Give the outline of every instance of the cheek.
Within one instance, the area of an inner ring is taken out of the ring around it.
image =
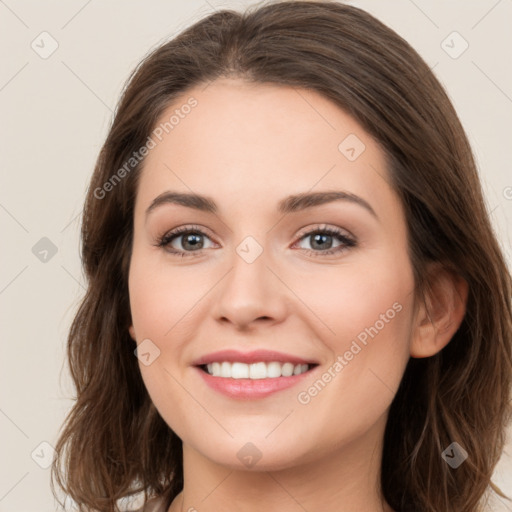
[[[207,292],[206,284],[208,280],[202,278],[201,272],[195,267],[176,266],[172,268],[168,261],[161,257],[134,254],[130,268],[129,285],[130,304],[133,322],[138,341],[148,337],[163,340],[175,337],[176,330],[185,322],[181,321],[193,308]]]
[[[314,322],[318,327],[318,336],[338,352],[346,350],[351,340],[359,336],[364,343],[365,333],[369,337],[368,330],[374,332],[371,328],[376,327],[379,333],[398,334],[404,325],[410,326],[409,304],[413,297],[414,281],[411,267],[407,259],[397,254],[384,255],[379,257],[355,259],[346,265],[341,265],[335,268],[324,268],[308,274],[304,273],[294,280],[294,291],[315,315],[318,320]],[[402,336],[398,341],[406,339]]]
[[[158,348],[150,348],[152,361],[147,365],[139,361],[140,372],[147,390],[156,408],[166,420],[171,420],[170,426],[181,435],[185,435],[190,425],[183,426],[183,422],[178,419],[184,415],[174,415],[173,411],[184,411],[190,408],[190,398],[179,384],[183,379],[184,348],[191,335],[187,312],[191,315],[193,306],[200,298],[200,292],[197,288],[198,283],[192,280],[190,275],[178,268],[170,269],[169,264],[161,263],[154,256],[140,250],[133,253],[129,275],[129,292],[132,321],[138,345],[148,339]]]
[[[370,265],[362,264],[360,268],[349,266],[331,274],[327,280],[316,279],[309,282],[303,281],[302,295],[308,290],[308,305],[329,328],[329,332],[322,326],[317,334],[331,351],[332,360],[326,364],[326,371],[303,385],[298,401],[304,405],[304,410],[320,418],[330,418],[329,424],[334,426],[332,435],[336,435],[342,424],[344,434],[355,433],[369,426],[386,411],[395,395],[409,357],[409,341],[413,316],[413,277],[410,265],[406,259],[394,258],[383,258]]]
[[[155,404],[159,410],[173,404],[172,408],[182,405],[186,406],[189,399],[178,383],[185,379],[190,357],[187,350],[191,340],[197,337],[198,313],[201,309],[205,298],[218,279],[206,268],[198,266],[181,266],[170,263],[166,255],[150,254],[143,248],[133,252],[129,275],[129,292],[132,321],[138,344],[148,339],[157,346],[154,353],[158,354],[153,363],[146,365],[139,363],[142,376],[148,390]]]

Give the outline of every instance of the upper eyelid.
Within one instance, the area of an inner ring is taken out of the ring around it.
[[[346,229],[338,226],[335,226],[323,223],[318,225],[315,227],[307,227],[300,230],[296,236],[301,239],[304,236],[309,235],[315,232],[332,231],[336,232],[336,234],[341,235],[346,234],[347,238],[350,238],[355,240],[355,236],[350,232]]]

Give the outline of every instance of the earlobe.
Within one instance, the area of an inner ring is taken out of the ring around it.
[[[468,283],[460,276],[436,263],[434,268],[429,275],[429,288],[425,293],[425,301],[418,308],[414,322],[413,334],[410,347],[410,356],[416,358],[429,357],[436,354],[446,346],[462,323],[466,310],[468,291]]]
[[[131,337],[135,342],[136,340],[135,332],[133,326],[133,325],[132,323],[129,327],[129,332]]]

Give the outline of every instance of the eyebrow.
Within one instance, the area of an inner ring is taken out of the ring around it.
[[[303,193],[288,196],[278,203],[277,212],[284,214],[293,213],[317,206],[337,201],[346,201],[361,206],[374,216],[378,221],[378,217],[371,205],[366,201],[357,195],[344,191],[321,191],[323,192]],[[171,191],[166,191],[155,198],[146,211],[146,217],[159,206],[166,204],[175,204],[210,213],[218,213],[218,206],[212,198],[192,193],[186,193]]]

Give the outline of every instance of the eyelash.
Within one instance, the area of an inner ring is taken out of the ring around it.
[[[309,236],[320,234],[326,234],[329,236],[333,236],[344,245],[324,251],[317,251],[309,249],[303,249],[307,254],[320,255],[324,256],[342,252],[357,245],[356,240],[343,233],[339,228],[326,227],[324,228],[315,228],[302,234],[299,238],[299,241]],[[188,234],[199,234],[210,238],[202,229],[196,226],[183,226],[165,234],[157,239],[156,246],[164,248],[168,246],[173,240],[181,235]],[[171,255],[179,257],[201,256],[202,250],[194,251],[179,251],[166,249]]]

